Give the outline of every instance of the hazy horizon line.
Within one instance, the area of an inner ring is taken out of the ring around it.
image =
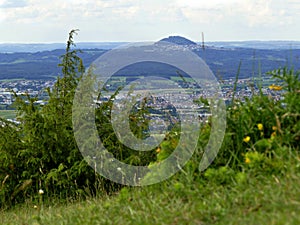
[[[300,44],[300,40],[289,40],[277,39],[271,40],[273,39],[268,40],[258,39],[250,39],[246,40],[217,40],[205,41],[205,43],[225,42],[299,42]],[[75,42],[75,46],[77,44],[95,44],[104,43],[102,44],[111,43],[141,43],[146,42],[144,43],[151,42],[156,42],[160,40],[152,41],[146,40],[144,41],[83,41]],[[1,45],[18,44],[60,44],[64,44],[67,42],[0,42]],[[202,44],[202,41],[196,41],[190,40],[198,44]]]

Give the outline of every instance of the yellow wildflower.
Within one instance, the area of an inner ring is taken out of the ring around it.
[[[247,157],[245,159],[245,163],[248,164],[252,161]]]
[[[248,143],[250,140],[250,136],[246,136],[243,140],[244,142]]]
[[[271,135],[271,137],[269,138],[274,139],[276,135],[276,134],[275,130]]]
[[[263,129],[263,124],[259,123],[258,125],[257,123],[258,130],[262,131]]]
[[[277,127],[276,126],[272,126],[272,130],[276,131],[277,129]]]
[[[269,86],[269,89],[276,91],[278,91],[282,90],[282,87],[274,84],[273,84]]]
[[[158,153],[162,150],[161,149],[159,146],[156,150],[157,154]]]

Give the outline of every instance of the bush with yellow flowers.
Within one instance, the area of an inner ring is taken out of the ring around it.
[[[299,153],[300,129],[300,91],[299,73],[291,69],[283,68],[269,73],[275,81],[277,86],[272,85],[272,91],[281,91],[282,98],[279,100],[274,100],[271,96],[264,95],[262,91],[243,101],[233,99],[232,103],[227,110],[227,124],[226,131],[222,146],[219,151],[217,157],[206,171],[202,172],[197,170],[203,153],[203,150],[207,143],[210,135],[211,127],[212,126],[210,122],[202,126],[199,137],[197,149],[193,157],[186,165],[183,169],[182,177],[186,177],[187,174],[192,176],[207,180],[213,180],[221,184],[227,183],[233,180],[239,181],[244,180],[246,171],[258,171],[268,173],[280,173],[284,168],[284,159],[289,157],[291,151]],[[157,150],[157,163],[168,157],[177,146],[179,135],[169,134]],[[236,174],[237,178],[233,178]]]
[[[276,84],[267,87],[272,91],[281,92],[281,99],[276,100],[270,96],[264,95],[262,91],[257,94],[253,94],[252,98],[247,98],[243,101],[233,99],[232,103],[229,107],[227,113],[227,127],[225,136],[222,147],[219,152],[217,157],[212,166],[221,166],[226,165],[237,169],[246,165],[248,169],[249,166],[254,167],[260,165],[281,168],[281,165],[278,166],[276,156],[287,157],[288,152],[284,152],[287,147],[293,151],[299,153],[300,133],[300,71],[295,71],[286,67],[281,69],[275,70],[268,73],[273,79]]]

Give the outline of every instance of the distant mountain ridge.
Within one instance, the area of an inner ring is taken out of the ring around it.
[[[255,74],[261,73],[263,74],[271,70],[286,66],[294,66],[295,70],[300,70],[300,47],[300,42],[277,41],[265,42],[260,41],[234,42],[205,42],[206,49],[202,49],[201,44],[198,44],[186,38],[178,36],[171,36],[160,40],[170,42],[175,44],[188,46],[189,49],[201,57],[208,65],[214,74],[225,79],[234,78],[237,72],[240,62],[242,62],[240,70],[240,78],[248,78]],[[65,44],[13,44],[12,45],[0,44],[0,80],[11,79],[53,79],[61,74],[61,69],[57,66],[60,62],[59,57],[65,53]],[[105,43],[76,43],[76,48],[84,51],[78,55],[82,58],[86,68],[95,60],[110,49],[126,43],[122,42]],[[157,71],[164,72],[163,67],[150,64],[146,67],[138,65],[149,74],[156,74]],[[8,53],[7,51],[1,51],[4,49],[12,51],[17,48],[17,52]],[[127,69],[125,73],[136,74]],[[291,44],[299,47],[291,48]],[[48,50],[40,50],[45,48]]]
[[[205,46],[212,47],[231,49],[243,48],[260,49],[295,49],[300,49],[300,41],[217,41],[211,42],[207,41],[209,42],[205,42]],[[27,52],[32,53],[44,51],[50,51],[58,49],[65,49],[66,43],[0,43],[0,53],[12,53]],[[103,49],[107,50],[115,48],[125,44],[129,44],[129,42],[80,42],[76,44],[76,48],[81,49]],[[192,45],[190,46],[202,45],[202,43],[198,42],[197,43],[186,38],[179,36],[171,36],[166,38],[161,39],[160,41],[165,41],[181,45]]]
[[[25,43],[10,43],[8,44],[0,44],[0,53],[21,53],[19,52],[33,53],[45,51],[50,51],[58,49],[65,49],[66,45],[65,43],[29,43],[31,44]],[[103,49],[107,50],[115,48],[121,45],[128,44],[128,42],[78,42],[80,43],[76,43],[76,48],[81,49]]]
[[[296,49],[300,49],[300,41],[283,41],[277,40],[279,41],[223,41],[209,42],[205,43],[210,46],[220,47],[227,48],[244,48],[272,50],[279,49],[279,50],[288,49],[292,49],[290,50]]]

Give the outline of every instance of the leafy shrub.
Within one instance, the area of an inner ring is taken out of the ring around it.
[[[300,123],[300,96],[299,92],[300,88],[299,73],[294,71],[283,68],[268,73],[274,77],[282,86],[277,86],[284,91],[281,99],[275,100],[270,96],[266,96],[261,93],[243,102],[235,100],[228,110],[227,119],[227,126],[225,138],[223,145],[214,164],[215,165],[229,165],[238,168],[243,164],[245,154],[249,151],[258,152],[253,154],[263,154],[268,157],[272,157],[276,154],[278,149],[282,149],[282,146],[289,146],[295,151],[299,151],[299,147]]]
[[[296,72],[292,69],[285,68],[272,71],[269,74],[276,80],[277,84],[269,87],[273,91],[281,91],[281,98],[277,100],[270,96],[260,93],[242,101],[234,100],[227,110],[227,124],[226,131],[222,146],[219,151],[217,156],[208,170],[203,173],[199,173],[198,168],[203,152],[203,150],[207,143],[211,132],[211,121],[201,127],[197,149],[192,159],[185,166],[182,174],[177,176],[184,180],[194,180],[198,178],[203,179],[203,177],[209,180],[216,180],[217,183],[228,182],[225,174],[221,173],[227,168],[236,171],[237,180],[242,180],[246,171],[269,173],[282,173],[285,168],[284,161],[291,157],[291,153],[295,155],[299,155],[300,115],[300,85],[299,76],[300,72]],[[179,136],[169,136],[161,145],[160,152],[158,155],[158,162],[167,157],[175,149]],[[232,178],[232,173],[228,178]]]
[[[53,89],[47,88],[49,100],[44,106],[35,104],[37,98],[26,96],[15,96],[16,100],[14,106],[17,110],[17,117],[20,122],[18,126],[3,120],[0,121],[0,140],[2,144],[0,148],[0,179],[1,183],[0,190],[1,207],[8,207],[16,203],[31,199],[35,202],[39,200],[37,193],[41,190],[45,191],[44,199],[55,197],[61,199],[75,199],[91,195],[111,193],[120,189],[121,185],[115,183],[102,177],[91,168],[83,158],[78,148],[73,134],[72,115],[73,100],[77,86],[83,75],[84,71],[82,60],[78,56],[78,51],[70,48],[74,46],[73,37],[77,30],[72,30],[69,34],[69,38],[67,43],[66,52],[61,58],[62,78],[58,77]],[[134,165],[146,165],[156,160],[156,150],[144,152],[135,151],[123,145],[118,139],[114,132],[110,119],[113,101],[118,92],[118,89],[110,100],[97,106],[95,119],[99,135],[105,146],[118,160]],[[142,106],[140,110],[133,110],[130,115],[130,127],[133,133],[139,138],[144,138],[148,127],[147,111],[145,102],[141,102]]]
[[[78,149],[74,138],[72,126],[72,104],[76,87],[84,71],[83,65],[81,60],[77,55],[78,50],[72,50],[73,42],[73,35],[76,34],[76,30],[72,30],[69,35],[65,54],[61,59],[62,77],[58,78],[53,88],[47,90],[49,97],[48,103],[42,107],[34,103],[38,99],[27,96],[16,96],[15,106],[18,111],[17,117],[21,124],[17,126],[6,121],[2,122],[4,125],[0,128],[2,144],[0,150],[0,161],[3,162],[0,166],[2,186],[0,192],[1,203],[0,207],[9,206],[15,203],[23,201],[28,198],[34,199],[40,189],[44,190],[46,197],[56,197],[64,199],[68,197],[76,198],[88,193],[95,193],[96,188],[95,185],[98,177],[83,159]]]

